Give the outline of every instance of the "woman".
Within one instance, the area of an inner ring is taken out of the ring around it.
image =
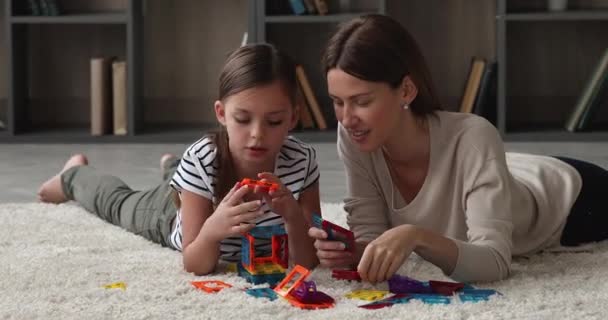
[[[345,165],[348,185],[348,197],[344,200],[348,223],[355,236],[358,245],[354,255],[344,251],[341,243],[325,240],[327,236],[322,230],[311,228],[308,233],[316,239],[317,254],[322,265],[330,267],[356,266],[364,280],[376,282],[385,280],[395,273],[412,251],[442,269],[445,274],[459,281],[489,281],[503,279],[509,275],[512,256],[527,254],[558,245],[574,245],[608,238],[607,215],[602,215],[601,186],[608,186],[608,172],[594,165],[576,160],[543,156],[505,153],[499,133],[488,121],[475,115],[442,111],[431,82],[430,73],[415,41],[403,27],[389,17],[378,15],[366,15],[342,25],[329,41],[323,60],[329,91],[339,123],[338,152]]]

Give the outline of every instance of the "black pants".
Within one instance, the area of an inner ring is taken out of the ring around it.
[[[599,241],[608,239],[608,209],[606,205],[608,194],[608,171],[596,165],[584,161],[562,157],[555,157],[573,166],[578,171],[582,178],[582,188],[575,202],[567,219],[566,225],[561,238],[561,244],[565,246],[575,246],[580,244]]]

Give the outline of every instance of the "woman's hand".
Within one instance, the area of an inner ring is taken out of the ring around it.
[[[369,282],[374,283],[384,281],[388,279],[393,275],[416,248],[418,240],[418,235],[416,227],[412,225],[401,225],[388,230],[367,245],[360,261],[357,269],[362,279]]]
[[[237,183],[227,194],[210,217],[205,222],[203,226],[204,231],[200,232],[208,239],[218,242],[228,237],[237,235],[246,232],[255,227],[255,223],[249,223],[263,214],[260,200],[251,201],[247,202],[243,202],[243,197],[252,190],[247,186],[241,186]]]
[[[302,214],[300,206],[298,202],[293,196],[292,192],[284,186],[280,179],[271,173],[264,172],[257,175],[261,182],[265,182],[277,184],[278,188],[267,193],[258,186],[255,187],[254,193],[262,195],[272,210],[274,212],[282,216],[286,222],[290,222],[296,214],[301,216]]]
[[[350,252],[345,250],[345,244],[339,241],[334,241],[326,240],[328,236],[324,230],[313,227],[311,227],[308,232],[309,236],[315,239],[314,245],[317,251],[317,256],[322,267],[335,268],[350,267],[354,264],[355,256]]]

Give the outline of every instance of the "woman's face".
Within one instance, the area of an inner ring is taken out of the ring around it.
[[[348,132],[351,140],[358,146],[361,151],[370,152],[380,148],[388,139],[401,122],[401,107],[404,103],[403,90],[391,88],[387,83],[365,81],[355,77],[339,69],[335,68],[327,72],[328,90],[333,101],[336,118]]]
[[[278,80],[268,85],[250,88],[228,97],[224,102],[216,101],[215,108],[217,119],[226,128],[229,138],[229,146],[233,159],[246,163],[261,165],[274,163],[275,157],[280,150],[288,133],[295,125],[297,121],[297,115],[284,86]]]

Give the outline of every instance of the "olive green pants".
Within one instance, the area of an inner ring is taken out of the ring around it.
[[[114,224],[163,246],[169,246],[169,238],[172,230],[172,222],[176,215],[176,208],[172,199],[170,183],[172,175],[178,165],[179,159],[170,163],[168,168],[166,168],[162,182],[153,188],[143,191],[135,191],[120,179],[114,176],[102,174],[90,166],[78,166],[71,168],[62,174],[61,178],[63,190],[68,199],[76,201],[87,210],[107,221]]]

